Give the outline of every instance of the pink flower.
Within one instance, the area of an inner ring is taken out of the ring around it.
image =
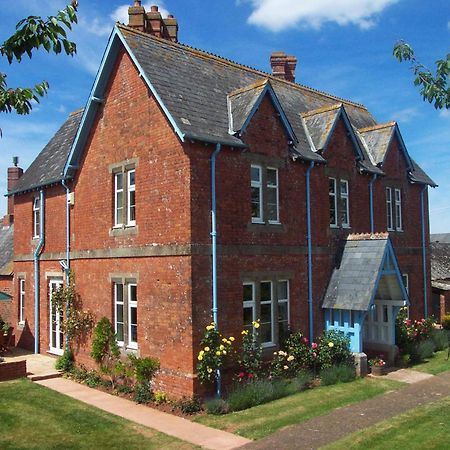
[[[248,373],[247,377],[250,379],[251,379],[255,376],[251,373]]]
[[[245,377],[245,373],[244,372],[240,372],[238,375],[239,378],[241,379]]]
[[[315,359],[317,357],[317,353],[315,352],[314,351],[312,355]]]
[[[314,349],[317,349],[318,345],[316,342],[312,342],[311,346],[313,350]]]
[[[304,344],[308,344],[309,340],[308,342],[308,338],[304,337],[303,336],[303,340],[302,338]]]

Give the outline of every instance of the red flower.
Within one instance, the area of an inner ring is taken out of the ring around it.
[[[247,377],[250,379],[252,379],[254,375],[252,373],[248,373]]]
[[[308,338],[304,337],[303,336],[303,340],[302,338],[304,344],[308,344],[309,341]]]
[[[239,378],[241,379],[245,377],[245,373],[244,372],[240,372],[238,375]]]
[[[318,345],[316,342],[312,342],[311,346],[313,350],[314,349],[317,349]]]

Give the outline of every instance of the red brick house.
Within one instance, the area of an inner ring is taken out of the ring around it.
[[[137,0],[130,10],[130,26],[115,25],[85,109],[72,114],[25,173],[12,193],[15,205],[14,302],[20,301],[20,286],[24,286],[24,318],[19,343],[40,352],[62,353],[63,337],[50,306],[52,289],[63,282],[63,269],[68,267],[75,273],[77,289],[87,308],[112,320],[122,349],[159,358],[161,364],[160,387],[178,395],[197,393],[196,357],[204,327],[214,316],[222,333],[235,336],[251,321],[260,317],[263,346],[272,351],[289,327],[314,337],[325,327],[352,331],[354,351],[361,351],[371,345],[393,345],[391,331],[398,306],[409,303],[401,276],[408,280],[411,316],[426,315],[430,301],[427,187],[436,185],[409,156],[396,123],[378,124],[364,106],[294,83],[296,58],[280,53],[271,54],[272,75],[178,43],[176,19],[162,19],[155,6],[147,13]],[[370,261],[374,276],[358,294],[363,301],[353,305],[351,285],[357,286],[362,279],[354,258],[359,258],[359,268],[367,268]],[[89,349],[81,349],[77,356],[79,362],[90,365]]]

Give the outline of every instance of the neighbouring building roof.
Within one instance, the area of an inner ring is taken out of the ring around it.
[[[13,256],[14,252],[13,245],[13,234],[14,226],[12,225],[6,228],[0,228],[0,276],[8,276],[12,275],[13,271]]]
[[[368,235],[350,235],[345,242],[341,255],[337,258],[336,265],[326,292],[322,307],[326,308],[363,311],[367,311],[372,302],[380,280],[380,274],[386,261],[386,257],[390,257],[390,266],[398,270],[398,263],[387,233]],[[397,279],[397,294],[402,295],[401,279]]]
[[[339,114],[349,121],[349,130],[359,156],[358,164],[361,171],[383,175],[382,167],[376,165],[385,152],[388,135],[380,137],[380,127],[370,113],[364,106],[305,86],[280,79],[266,73],[182,44],[172,42],[117,24],[111,38],[102,66],[85,110],[72,114],[20,179],[12,194],[23,192],[59,182],[62,178],[74,176],[68,166],[76,166],[81,156],[90,125],[94,119],[98,100],[103,94],[119,46],[124,46],[137,66],[140,73],[181,138],[238,147],[246,147],[239,134],[268,85],[272,99],[281,109],[281,117],[287,119],[287,128],[293,132],[294,138],[291,149],[291,157],[310,161],[325,162],[319,151],[325,144]],[[414,163],[411,167],[410,180],[414,182],[436,186],[434,182]]]
[[[430,242],[436,242],[441,243],[450,244],[450,233],[442,233],[438,234],[431,234],[430,237]]]
[[[431,266],[431,278],[433,287],[444,290],[450,290],[450,234],[445,234],[441,235],[432,235],[431,238],[430,248]],[[443,237],[444,243],[440,239],[435,242],[433,236]]]
[[[68,118],[21,177],[10,194],[18,193],[32,190],[36,188],[58,183],[62,180],[64,167],[72,144],[81,121],[83,110],[79,110],[70,114]]]

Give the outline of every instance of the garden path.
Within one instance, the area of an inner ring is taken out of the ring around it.
[[[405,412],[409,410],[438,400],[450,395],[450,370],[439,375],[428,377],[424,380],[412,383],[407,386],[396,391],[392,391],[365,401],[337,409],[325,415],[314,418],[300,424],[287,427],[259,441],[245,445],[244,449],[275,449],[279,450],[288,449],[317,449],[325,445],[340,439],[349,434],[371,426],[379,422]]]
[[[207,449],[218,450],[224,450],[237,448],[252,441],[220,430],[215,429],[166,413],[161,412],[146,406],[139,405],[131,401],[96,390],[64,378],[54,378],[36,382],[41,385],[113,414],[147,427],[151,428]]]

